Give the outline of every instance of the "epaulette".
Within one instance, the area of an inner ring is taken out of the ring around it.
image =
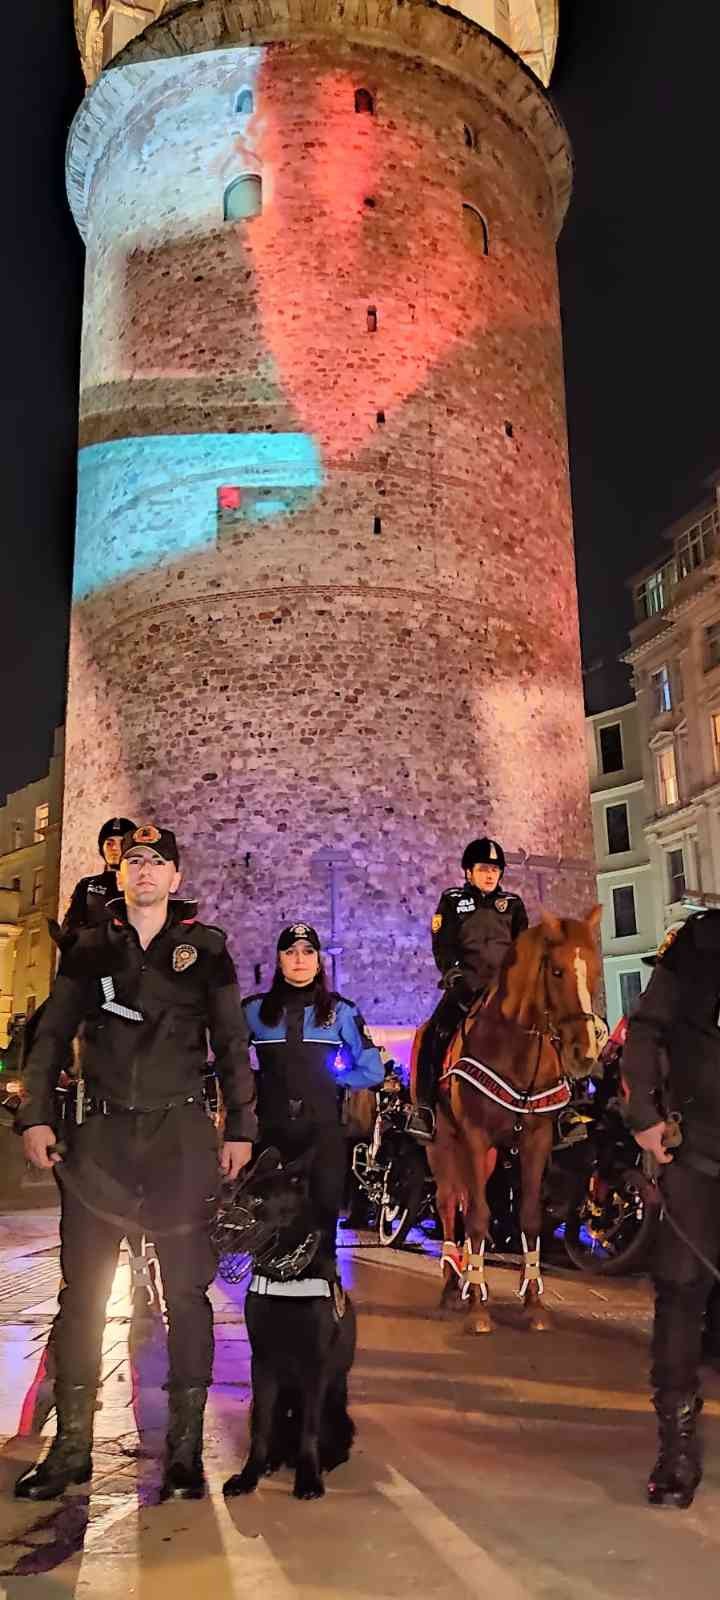
[[[198,922],[193,919],[188,925],[192,927],[194,941],[198,948],[205,948],[214,953],[222,953],[226,946],[226,935],[223,930],[215,926]],[[175,926],[186,926],[184,922]]]
[[[454,886],[446,889],[442,892],[441,899],[444,899],[448,897],[461,897],[466,891],[466,889],[472,887],[469,885],[457,887]]]
[[[242,998],[241,1003],[243,1006],[255,1000],[261,1000],[265,997],[262,992],[258,992],[249,995]]]
[[[331,1000],[335,1003],[342,1003],[356,1010],[358,1009],[357,1002],[347,997],[333,991],[331,994]]]

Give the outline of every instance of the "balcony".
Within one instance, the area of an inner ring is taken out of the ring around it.
[[[676,616],[679,609],[710,583],[715,582],[720,572],[720,512],[715,508],[704,517],[677,537],[672,557],[658,568],[644,573],[634,585],[633,595],[636,622],[631,632],[632,654],[636,648],[664,630]]]
[[[0,887],[0,947],[7,941],[18,937],[21,930],[19,919],[20,911],[20,891]]]

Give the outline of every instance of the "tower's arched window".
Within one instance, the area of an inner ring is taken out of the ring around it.
[[[262,180],[258,174],[245,174],[233,180],[226,188],[224,195],[224,221],[245,220],[259,215],[262,210]]]
[[[237,115],[251,115],[254,111],[254,98],[252,90],[246,87],[239,91],[236,97],[234,109]]]
[[[475,129],[469,124],[463,124],[463,130],[464,144],[469,149],[473,150],[477,148],[477,137]]]
[[[475,206],[468,202],[463,202],[463,220],[467,236],[484,256],[489,254],[489,229],[487,221],[482,212]]]
[[[375,109],[373,96],[366,88],[360,88],[355,91],[354,102],[355,112],[373,115]]]

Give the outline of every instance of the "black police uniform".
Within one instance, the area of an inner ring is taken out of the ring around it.
[[[720,912],[710,911],[690,918],[660,960],[631,1020],[623,1058],[623,1075],[629,1088],[628,1121],[635,1132],[656,1124],[667,1110],[682,1113],[682,1143],[661,1179],[670,1209],[684,1231],[713,1262],[720,1254]],[[655,1389],[689,1392],[697,1388],[702,1325],[710,1279],[703,1266],[664,1220],[660,1230],[654,1270],[657,1297],[652,1376]]]
[[[206,1291],[217,1268],[208,1236],[219,1181],[217,1132],[202,1107],[208,1033],[227,1112],[225,1139],[255,1139],[254,1082],[235,971],[222,931],[181,917],[182,907],[170,907],[167,924],[144,951],[124,912],[81,934],[63,953],[59,974],[28,1056],[18,1128],[57,1123],[54,1091],[67,1048],[82,1023],[86,1120],[67,1129],[68,1153],[56,1170],[62,1193],[61,1238],[62,1287],[54,1340],[59,1382],[92,1387],[98,1378],[105,1309],[122,1237],[133,1225],[152,1234],[160,1264],[169,1320],[170,1386],[185,1390],[210,1383],[213,1354],[212,1313]]]
[[[522,899],[499,885],[488,894],[467,882],[461,887],[448,889],[442,895],[432,922],[432,945],[435,961],[443,977],[444,993],[425,1030],[417,1070],[415,1097],[421,1105],[433,1106],[436,1098],[437,1076],[444,1052],[461,1019],[476,996],[489,988],[496,978],[512,943],[528,925],[528,917]]]
[[[84,928],[98,926],[107,919],[110,903],[118,897],[117,877],[115,869],[106,868],[102,871],[79,880],[74,889],[64,918],[61,925],[62,934],[77,932]]]
[[[671,1163],[661,1169],[660,1184],[671,1215],[687,1237],[714,1264],[720,1256],[720,912],[710,911],[690,918],[661,958],[630,1022],[622,1068],[629,1094],[626,1118],[636,1133],[656,1124],[670,1112],[681,1113],[682,1142]],[[681,1466],[691,1456],[689,1476],[695,1484],[700,1477],[692,1446],[704,1314],[712,1277],[665,1217],[661,1219],[653,1266],[655,1305],[651,1376],[663,1439],[673,1447],[660,1460],[675,1462],[680,1449]]]

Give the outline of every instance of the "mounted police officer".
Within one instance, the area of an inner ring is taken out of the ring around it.
[[[256,1131],[253,1076],[235,970],[221,930],[184,918],[185,906],[168,904],[180,881],[178,847],[173,832],[148,823],[124,838],[117,878],[122,896],[115,915],[79,934],[63,951],[59,974],[28,1055],[19,1123],[27,1157],[40,1168],[54,1168],[61,1187],[61,1260],[63,1283],[55,1329],[57,1436],[46,1459],[17,1480],[17,1497],[47,1500],[91,1476],[92,1429],[106,1304],[122,1239],[130,1227],[149,1229],[160,1261],[169,1325],[169,1425],[163,1495],[198,1499],[204,1492],[201,1431],[213,1357],[212,1310],[206,1293],[217,1266],[208,1235],[221,1171],[232,1180],[250,1158]],[[84,1035],[76,1124],[69,1130],[67,1154],[57,1149],[54,1091],[67,1049],[81,1024]],[[202,1104],[209,1035],[226,1110],[224,1144],[218,1153],[217,1133]]]
[[[638,1144],[660,1164],[662,1194],[669,1210],[661,1219],[654,1263],[655,1310],[651,1374],[661,1447],[647,1486],[649,1503],[689,1506],[701,1477],[696,1425],[703,1324],[712,1275],[696,1252],[715,1265],[720,1257],[720,911],[708,911],[690,918],[658,955],[653,976],[630,1021],[622,1068],[629,1094],[627,1117]],[[667,1116],[673,1111],[681,1117],[682,1142],[673,1155],[668,1148],[674,1129]]]
[[[98,840],[98,848],[103,864],[102,871],[80,879],[74,888],[69,905],[61,926],[61,934],[74,933],[81,929],[101,923],[108,914],[108,904],[118,896],[117,875],[123,839],[134,832],[136,824],[127,818],[115,817],[107,820],[100,829]]]
[[[424,1031],[419,1056],[415,1089],[416,1102],[407,1129],[425,1141],[434,1135],[438,1075],[448,1043],[474,1000],[492,985],[514,940],[529,924],[522,898],[501,888],[506,864],[503,848],[496,840],[485,837],[472,841],[464,851],[461,864],[466,878],[462,887],[445,890],[431,922],[433,957],[442,975],[441,986],[445,991]]]

